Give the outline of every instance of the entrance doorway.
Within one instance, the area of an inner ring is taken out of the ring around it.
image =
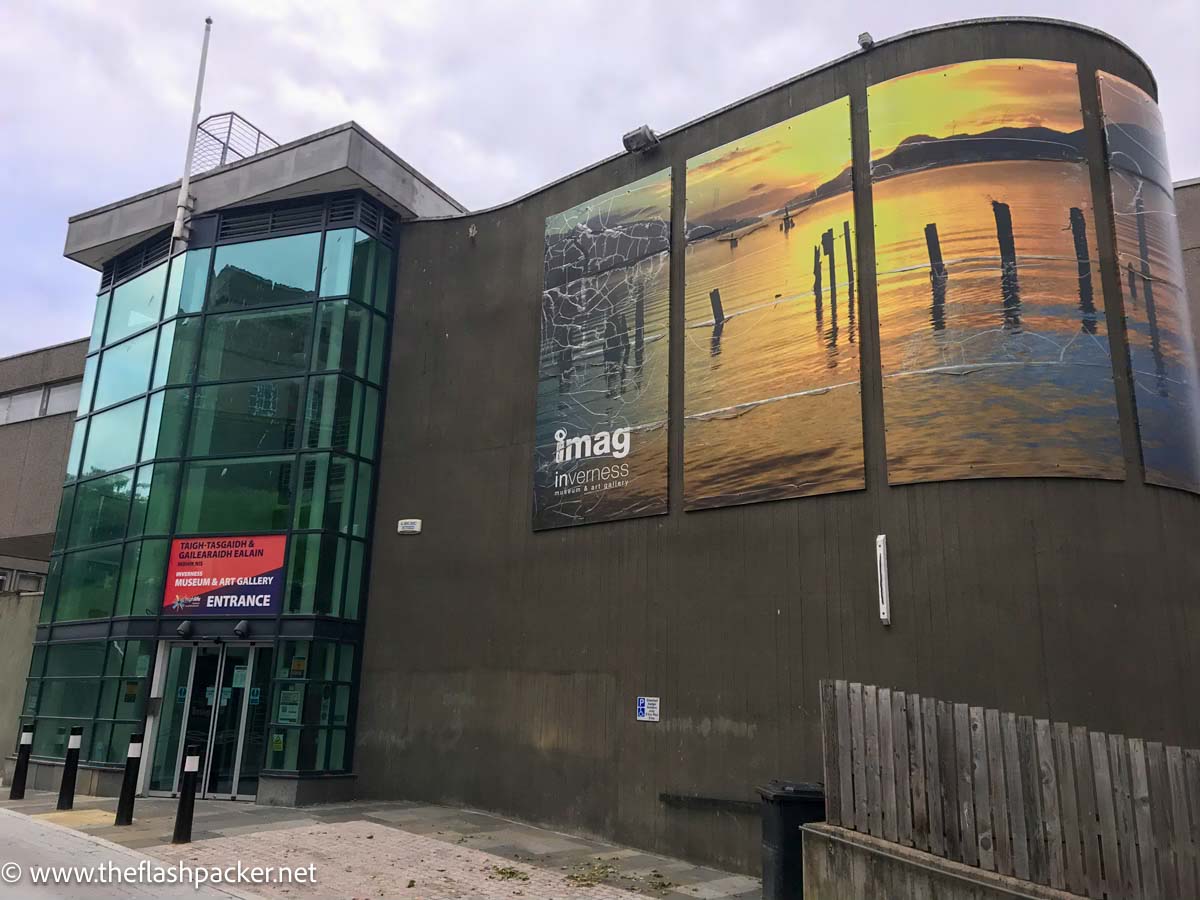
[[[155,739],[148,791],[152,795],[177,796],[187,746],[196,745],[201,752],[197,796],[209,799],[253,800],[257,794],[258,778],[265,754],[273,646],[248,643],[188,643],[169,643],[165,655],[166,668]]]

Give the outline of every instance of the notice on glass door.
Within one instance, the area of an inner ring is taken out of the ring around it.
[[[173,615],[256,616],[275,615],[281,607],[286,539],[284,535],[184,538],[172,540],[163,601],[164,613]]]

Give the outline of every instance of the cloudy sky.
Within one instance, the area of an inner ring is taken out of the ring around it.
[[[1035,14],[1084,22],[1119,36],[1145,58],[1157,75],[1175,179],[1200,176],[1200,57],[1194,44],[1200,1],[930,0],[836,3],[667,0],[618,4],[609,0],[338,0],[214,0],[189,4],[149,0],[8,0],[0,4],[0,207],[0,357],[83,335],[89,330],[97,274],[61,257],[67,216],[173,180],[182,167],[203,15],[215,17],[204,112],[236,110],[282,142],[353,118],[465,205],[479,209],[514,197],[620,150],[620,134],[644,121],[663,131],[850,51],[862,29],[882,38],[909,29],[974,16]]]

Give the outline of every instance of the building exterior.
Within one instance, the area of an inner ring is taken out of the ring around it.
[[[95,789],[113,781],[130,732],[147,730],[146,792],[172,794],[184,745],[201,747],[207,796],[292,804],[348,797],[402,797],[472,805],[745,870],[758,864],[754,785],[775,777],[814,781],[821,771],[817,681],[842,676],[1197,747],[1200,717],[1183,699],[1198,685],[1195,534],[1200,524],[1200,407],[1185,278],[1196,276],[1196,228],[1175,222],[1150,71],[1126,46],[1091,29],[1045,20],[983,20],[924,30],[875,44],[500,207],[470,214],[353,124],[339,127],[199,175],[188,246],[171,253],[172,185],[72,218],[66,255],[100,271],[97,305],[23,714],[36,724],[37,779],[51,780],[71,725],[80,724]],[[1183,215],[1196,204],[1186,184],[1176,200]]]

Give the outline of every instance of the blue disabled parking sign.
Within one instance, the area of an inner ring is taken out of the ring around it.
[[[638,696],[636,704],[636,721],[655,722],[660,721],[659,712],[659,697]]]

